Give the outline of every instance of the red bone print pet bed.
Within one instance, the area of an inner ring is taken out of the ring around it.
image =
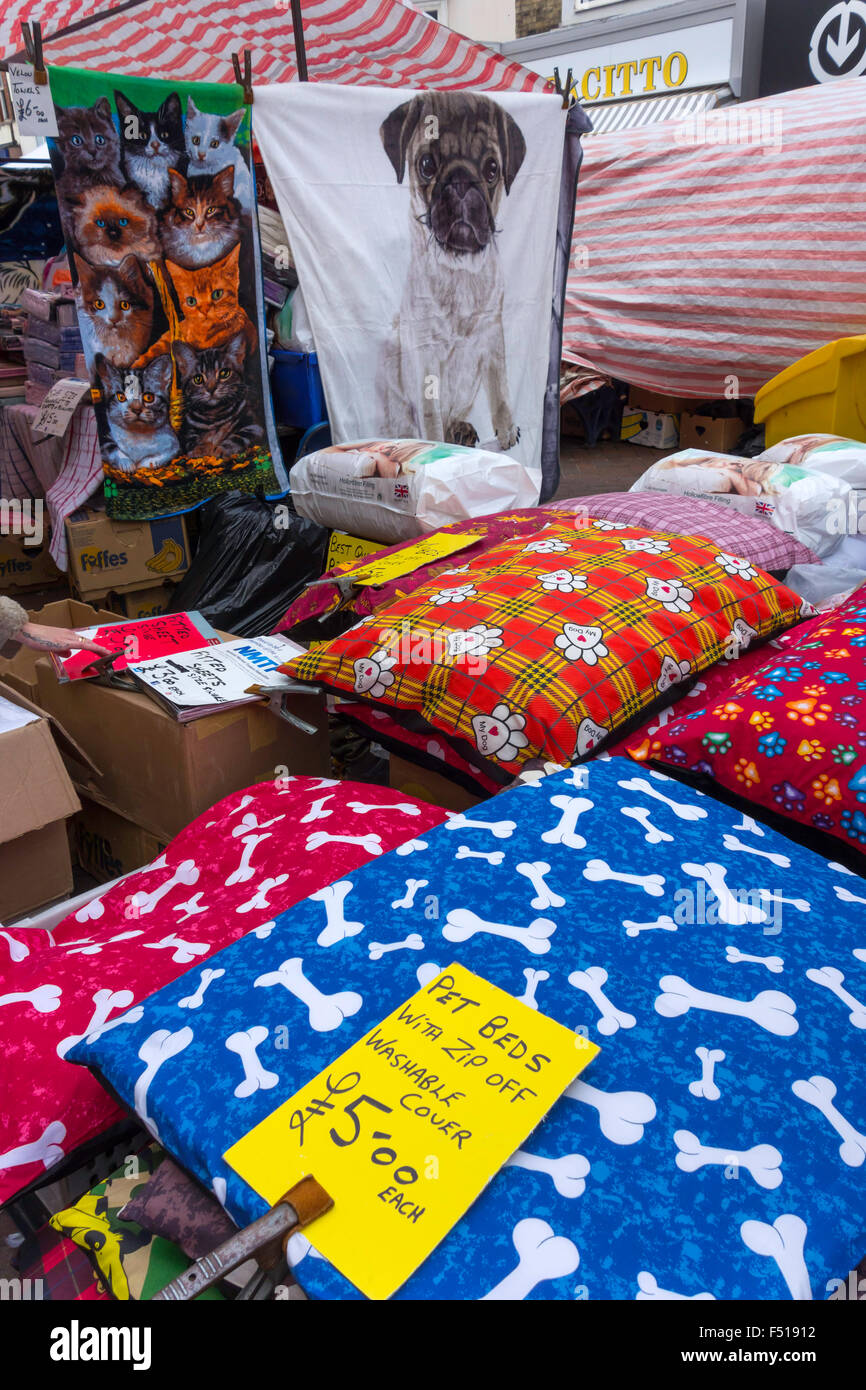
[[[297,776],[259,785],[226,797],[180,832],[159,858],[64,920],[52,934],[9,930],[0,939],[0,1055],[4,1060],[0,1093],[0,1203],[4,1203],[77,1148],[118,1121],[124,1113],[86,1070],[63,1060],[80,1038],[94,1039],[126,1011],[127,1021],[139,1017],[141,1000],[188,970],[192,976],[183,1007],[191,1011],[200,1007],[207,987],[222,972],[206,966],[211,955],[251,931],[264,937],[283,911],[376,857],[413,840],[445,819],[445,811],[382,787]],[[340,901],[327,904],[335,933],[343,929]]]

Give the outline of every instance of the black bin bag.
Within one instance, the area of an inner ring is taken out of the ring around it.
[[[248,637],[272,632],[294,598],[309,582],[323,573],[329,530],[296,514],[288,496],[278,502],[236,492],[210,500],[199,510],[200,540],[192,565],[176,589],[168,612],[199,610],[217,629]]]

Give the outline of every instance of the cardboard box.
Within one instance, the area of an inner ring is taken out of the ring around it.
[[[680,448],[700,449],[716,453],[728,453],[737,443],[746,428],[740,417],[720,417],[702,416],[688,413],[682,416],[680,436]]]
[[[12,534],[0,534],[0,592],[7,593],[14,590],[23,590],[48,586],[62,581],[63,576],[49,554],[49,538],[47,527],[42,543],[36,546],[24,544],[24,536]]]
[[[81,791],[162,839],[169,840],[203,811],[232,791],[288,773],[326,777],[330,775],[328,720],[323,695],[293,695],[287,700],[291,712],[317,726],[316,735],[306,735],[258,703],[181,724],[149,696],[86,681],[58,684],[50,661],[42,657],[36,664],[40,704],[56,716],[101,772],[76,783]]]
[[[679,443],[679,416],[648,411],[640,415],[633,413],[624,414],[621,438],[633,444],[667,450],[676,449]]]
[[[28,610],[29,620],[38,624],[71,628],[89,627],[105,621],[118,622],[118,615],[105,609],[98,609],[73,599],[62,599],[47,604],[37,610]],[[0,658],[0,679],[30,700],[35,700],[37,695],[36,663],[44,655],[25,647],[19,647],[15,650],[10,658]]]
[[[142,586],[110,592],[104,600],[106,607],[112,609],[116,618],[132,620],[154,616],[164,613],[171,601],[174,587],[170,582],[156,585]]]
[[[66,519],[69,554],[69,577],[71,586],[78,596],[86,598],[116,589],[128,590],[137,585],[155,585],[170,577],[177,579],[189,568],[189,544],[185,518],[181,516],[138,522],[119,522],[111,520],[104,512],[85,507]]]
[[[99,882],[109,882],[149,863],[164,850],[168,841],[139,826],[111,808],[82,796],[81,809],[69,823],[70,841],[75,862]]]
[[[0,733],[0,922],[7,922],[72,892],[72,870],[65,820],[80,809],[80,804],[58,748],[49,720],[34,704],[9,687],[0,685],[0,696],[35,718],[23,725]]]
[[[630,385],[628,395],[628,406],[633,410],[658,414],[680,415],[694,406],[694,400],[661,393]]]
[[[476,805],[487,798],[481,795],[473,795],[456,782],[422,765],[413,763],[392,753],[390,759],[389,785],[395,790],[423,801],[454,811],[464,811]]]

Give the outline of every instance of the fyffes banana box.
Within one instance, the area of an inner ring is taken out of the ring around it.
[[[189,548],[188,535],[184,517],[176,516],[141,522],[123,522],[110,519],[104,512],[87,507],[72,514],[66,522],[69,557],[69,577],[73,589],[83,597],[138,585],[156,585],[168,579],[178,580],[189,566]]]

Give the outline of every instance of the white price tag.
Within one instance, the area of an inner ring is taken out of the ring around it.
[[[65,379],[56,383],[49,391],[41,405],[33,426],[33,430],[59,437],[63,436],[82,398],[90,391],[89,383],[74,379]]]
[[[48,84],[36,86],[33,69],[29,64],[9,63],[8,71],[12,94],[14,113],[20,134],[43,138],[58,135],[55,111]]]

